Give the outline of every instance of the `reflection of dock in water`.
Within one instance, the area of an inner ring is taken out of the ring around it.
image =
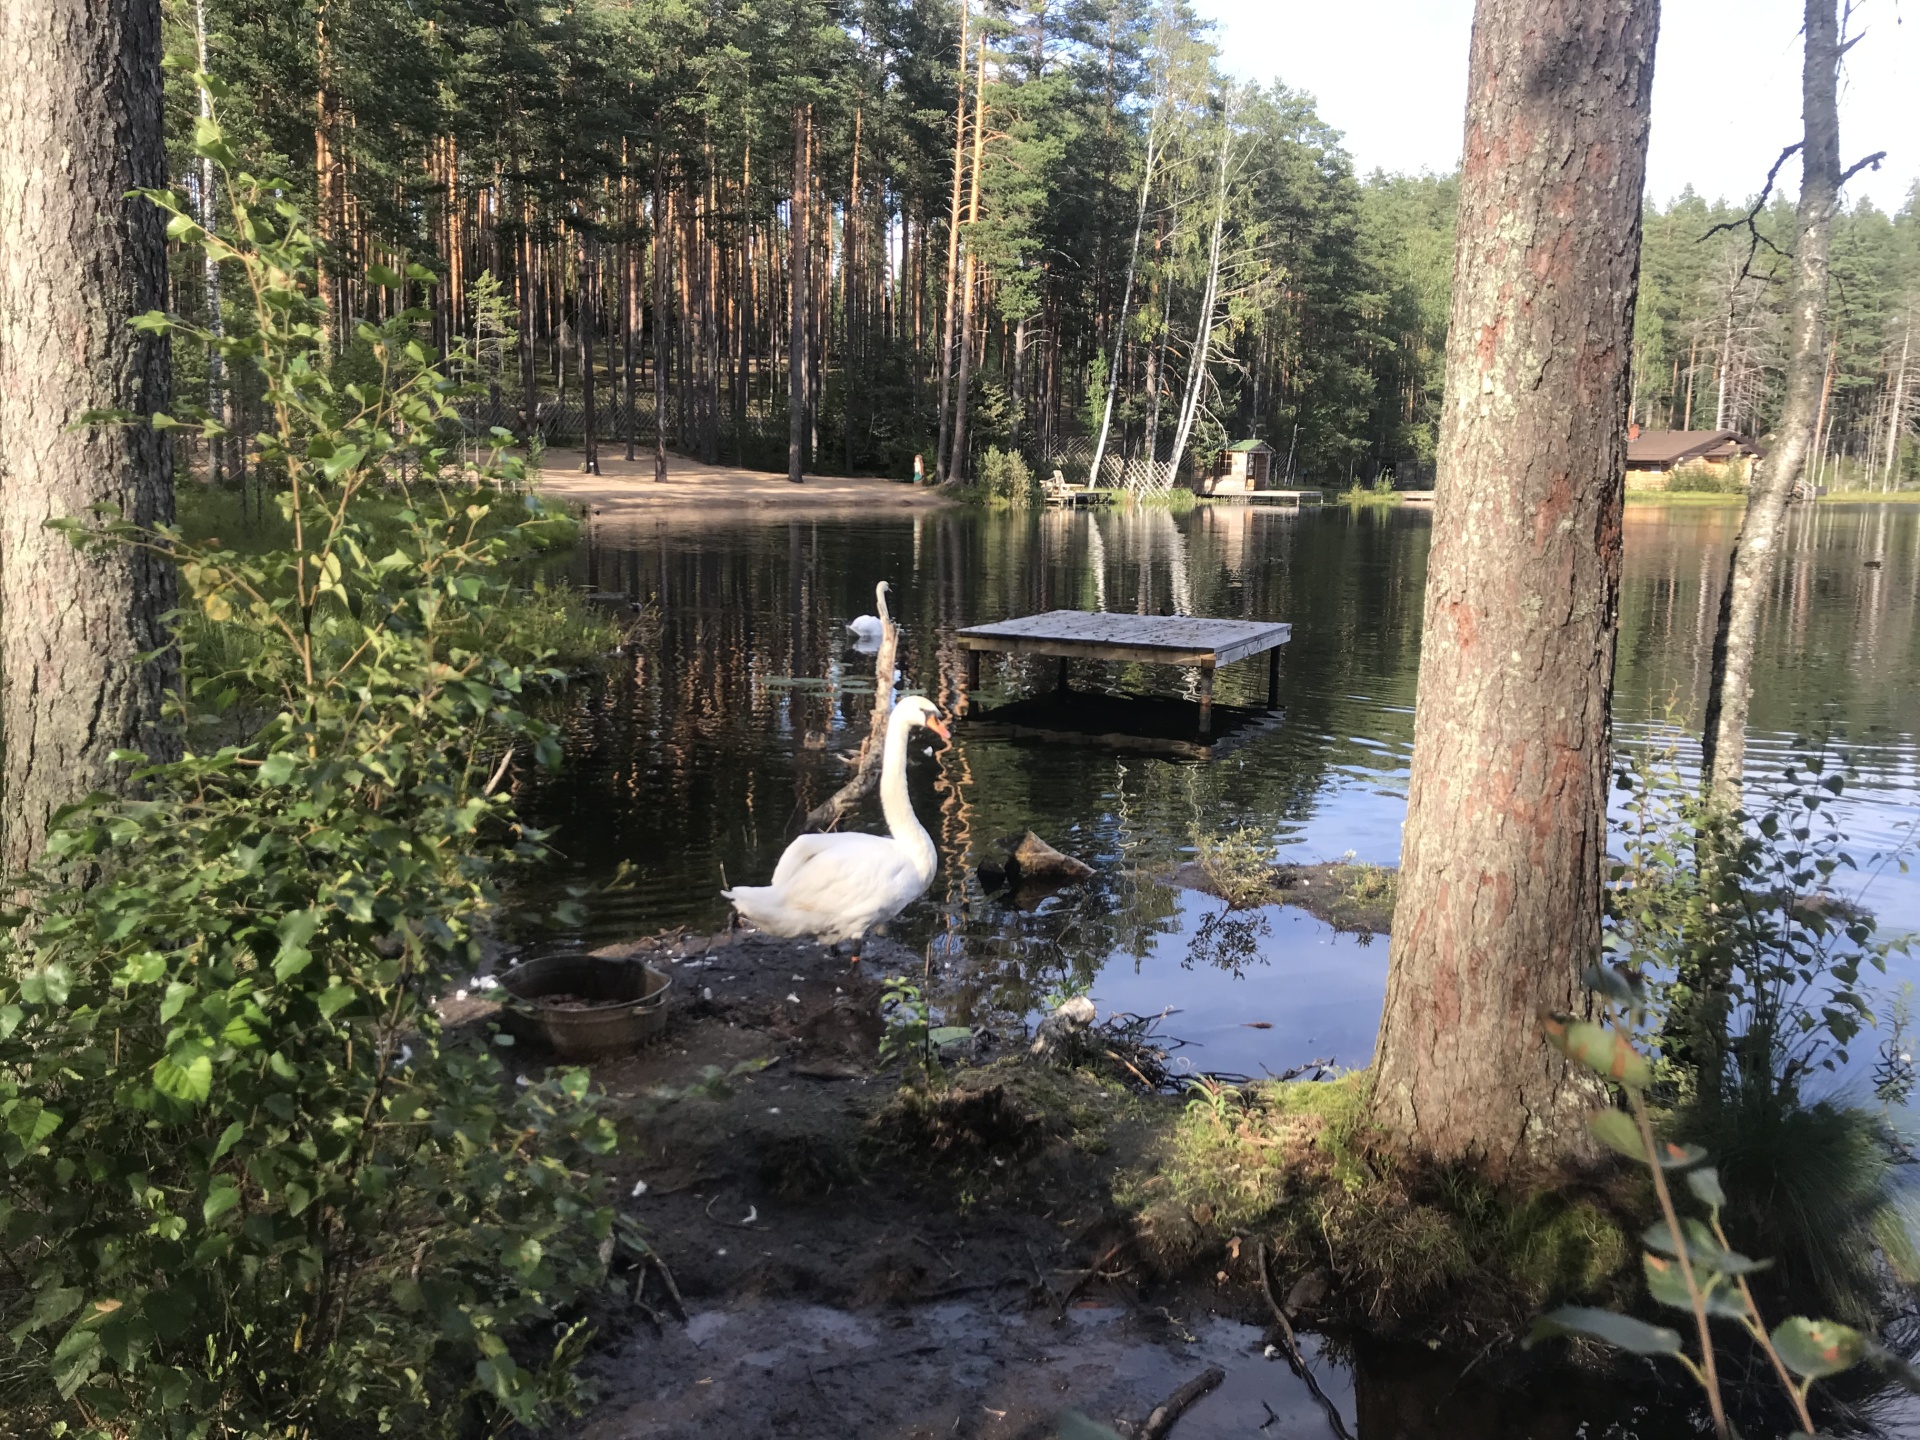
[[[1191,701],[1166,697],[1140,697],[1057,690],[968,714],[964,730],[967,736],[1140,752],[1175,758],[1202,760],[1218,758],[1279,727],[1284,718],[1278,711],[1221,705],[1212,707],[1209,727],[1201,724],[1201,708]]]
[[[1269,661],[1269,709],[1278,709],[1279,648],[1290,640],[1290,624],[1190,616],[1148,616],[1097,611],[1055,610],[960,630],[956,639],[968,650],[967,690],[978,687],[980,655],[987,651],[1012,655],[1056,657],[1059,661],[1059,690],[1067,690],[1069,661],[1077,659],[1127,663],[1152,663],[1199,668],[1198,735],[1210,735],[1213,715],[1212,697],[1216,667],[1266,653]]]

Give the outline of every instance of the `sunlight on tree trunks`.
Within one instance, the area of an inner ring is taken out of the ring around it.
[[[1374,1118],[1401,1148],[1481,1163],[1497,1173],[1558,1156],[1582,1143],[1590,1090],[1540,1038],[1538,1014],[1582,1008],[1580,973],[1599,949],[1628,384],[1657,0],[1480,0],[1474,27],[1436,505],[1395,941],[1375,1061]]]

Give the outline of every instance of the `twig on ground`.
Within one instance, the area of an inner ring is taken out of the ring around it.
[[[1264,1242],[1259,1245],[1257,1257],[1263,1292],[1277,1323],[1289,1365],[1308,1388],[1313,1397],[1326,1413],[1331,1427],[1339,1440],[1353,1440],[1338,1409],[1321,1389],[1301,1352],[1290,1320],[1274,1293],[1269,1272],[1267,1249]]]
[[[683,1324],[689,1317],[683,1299],[671,1271],[664,1261],[657,1253],[650,1250],[647,1257],[649,1262],[658,1270],[672,1300],[674,1306]]]
[[[1226,1373],[1218,1367],[1212,1367],[1183,1385],[1150,1414],[1137,1436],[1137,1440],[1163,1440],[1186,1411],[1223,1382]]]
[[[1081,1291],[1129,1242],[1128,1237],[1114,1243],[1090,1268],[1080,1274],[1058,1301],[1056,1319],[1063,1318],[1068,1307]]]

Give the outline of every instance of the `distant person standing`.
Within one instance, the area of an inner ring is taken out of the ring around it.
[[[917,487],[925,485],[926,481],[925,476],[924,459],[922,454],[916,453],[913,462],[913,484]]]

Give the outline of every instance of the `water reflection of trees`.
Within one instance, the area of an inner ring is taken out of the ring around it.
[[[845,778],[839,755],[857,746],[871,703],[871,661],[850,651],[844,620],[870,609],[875,580],[894,583],[905,682],[951,705],[965,669],[953,632],[965,625],[1058,606],[1156,613],[1175,604],[1198,613],[1291,620],[1296,632],[1281,661],[1285,724],[1236,755],[1207,765],[959,737],[936,764],[917,758],[909,782],[944,858],[932,905],[910,911],[899,938],[965,953],[981,1005],[1090,978],[1112,956],[1140,958],[1182,924],[1176,894],[1155,877],[1181,858],[1192,824],[1313,829],[1331,855],[1351,844],[1325,806],[1343,784],[1398,790],[1408,752],[1427,551],[1427,518],[1417,511],[1299,514],[1223,505],[1191,512],[980,514],[598,529],[574,559],[575,577],[659,611],[660,643],[567,697],[568,770],[528,783],[527,813],[552,826],[576,876],[592,879],[631,859],[641,883],[595,906],[594,933],[722,919],[719,879],[764,876],[802,813]],[[1892,724],[1920,666],[1920,514],[1798,509],[1767,620],[1768,656],[1753,709],[1756,726],[1790,730],[1823,703]],[[1617,711],[1630,718],[1658,712],[1670,693],[1696,694],[1717,599],[1718,567],[1736,511],[1629,511]],[[1099,868],[1093,883],[1023,912],[984,897],[970,873],[993,837],[1030,828]],[[1175,692],[1181,675],[1158,667],[1107,666],[1099,680],[1119,690]],[[1265,667],[1253,663],[1220,672],[1221,703],[1264,704]],[[1051,685],[1051,662],[990,668],[989,688]],[[1253,953],[1216,925],[1189,957],[1206,965]]]

